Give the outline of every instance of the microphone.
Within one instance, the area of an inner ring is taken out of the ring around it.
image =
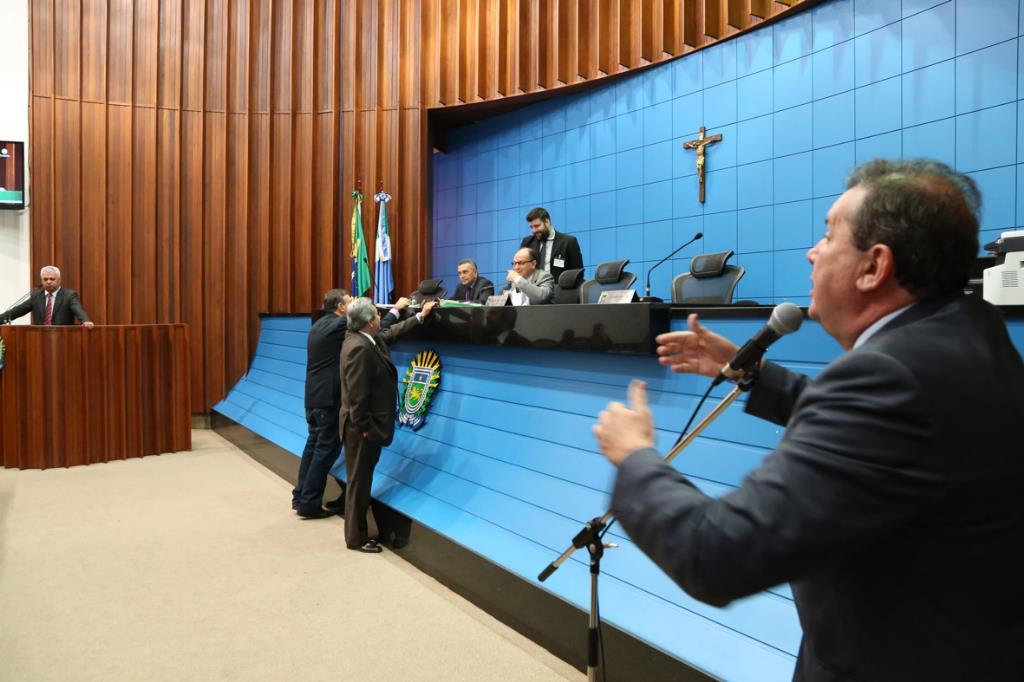
[[[9,315],[10,311],[28,299],[34,289],[32,289],[10,305],[8,307],[0,316],[0,325],[5,324],[10,324],[12,321]]]
[[[803,315],[799,307],[792,303],[787,302],[776,305],[767,324],[745,343],[734,356],[721,370],[712,383],[715,387],[727,379],[735,381],[741,378],[754,367],[759,364],[768,347],[784,335],[797,331],[803,323]]]
[[[648,270],[646,281],[645,295],[638,300],[641,302],[662,302],[662,299],[650,296],[651,290],[650,280],[652,271],[662,264],[681,250],[687,246],[702,238],[704,233],[698,231],[691,239],[675,249]]]

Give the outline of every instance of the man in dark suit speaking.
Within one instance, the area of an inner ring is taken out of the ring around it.
[[[538,255],[538,268],[551,274],[556,283],[563,270],[581,269],[585,267],[579,244],[574,236],[556,231],[552,226],[549,213],[545,208],[539,207],[533,209],[527,214],[526,218],[532,234],[522,240],[520,248],[533,249]]]
[[[809,313],[847,351],[811,380],[767,361],[746,406],[748,412],[786,427],[776,450],[731,493],[712,500],[657,455],[645,386],[639,381],[630,386],[630,407],[613,402],[593,427],[604,454],[619,467],[611,508],[636,543],[690,595],[717,606],[789,580],[804,633],[794,677],[800,680],[1019,680],[1024,668],[1024,582],[1020,569],[1024,534],[1024,458],[1016,428],[1024,422],[1024,365],[1010,341],[999,309],[962,292],[977,253],[979,197],[974,181],[936,162],[872,162],[858,169],[828,214],[826,236],[808,252],[813,288]],[[660,335],[659,360],[677,371],[713,376],[736,354],[735,344],[699,325],[691,314],[688,331]]]
[[[0,316],[0,323],[7,323],[28,313],[32,312],[32,324],[46,326],[55,325],[74,325],[76,317],[81,322],[83,327],[90,328],[94,326],[80,302],[77,291],[61,287],[61,275],[59,269],[54,266],[45,266],[40,271],[41,287],[32,290],[27,301],[13,307]]]
[[[417,315],[381,331],[381,319],[371,299],[361,298],[349,303],[346,312],[349,330],[342,348],[342,403],[340,422],[344,440],[347,481],[345,507],[345,538],[348,549],[371,553],[381,553],[381,546],[368,535],[367,513],[371,500],[372,477],[382,449],[393,441],[397,394],[397,370],[391,359],[388,347],[430,315],[437,302],[429,300]],[[395,529],[392,515],[375,504],[374,513],[380,536],[384,537]]]

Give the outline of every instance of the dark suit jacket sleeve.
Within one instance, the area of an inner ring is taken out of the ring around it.
[[[380,331],[377,336],[377,339],[384,342],[389,346],[398,340],[409,331],[420,324],[419,320],[414,316],[392,325],[388,329]]]
[[[80,322],[86,322],[90,319],[80,302],[78,292],[74,291],[69,293],[67,304],[70,310]]]
[[[31,296],[29,299],[18,305],[11,308],[0,315],[0,321],[5,322],[9,322],[19,318],[24,315],[31,312],[33,303]]]
[[[391,311],[390,311],[381,317],[381,329],[388,329],[398,321],[398,317],[394,315]]]
[[[772,362],[767,362],[762,366],[760,379],[751,393],[745,411],[753,415],[783,426],[787,424],[797,400],[809,383],[809,378],[804,375],[792,372]]]
[[[495,293],[495,289],[493,283],[486,279],[481,277],[482,278],[478,278],[478,287],[475,293],[474,298],[475,302],[484,303],[486,302],[487,298]]]
[[[661,462],[652,449],[633,453],[620,467],[614,489],[612,510],[638,546],[688,593],[716,606],[822,569],[912,522],[943,494],[941,449],[935,442],[936,431],[916,378],[898,361],[877,352],[856,351],[835,362],[807,387],[777,449],[733,492],[712,501],[675,470]]]
[[[565,235],[568,239],[566,247],[566,261],[565,270],[576,269],[584,269],[584,263],[580,247],[577,238],[571,235]]]

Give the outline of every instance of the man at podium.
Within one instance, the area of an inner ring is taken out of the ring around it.
[[[76,317],[86,329],[94,326],[80,302],[78,292],[61,286],[61,272],[56,266],[48,265],[40,270],[41,287],[33,289],[28,295],[28,299],[13,306],[0,317],[0,323],[8,323],[30,312],[32,313],[32,324],[45,326],[58,325],[74,325]]]

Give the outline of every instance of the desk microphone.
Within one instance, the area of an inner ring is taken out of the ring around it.
[[[641,302],[662,302],[661,298],[651,296],[651,272],[681,250],[687,246],[702,238],[704,233],[698,231],[692,239],[679,246],[648,270],[646,281],[645,295],[638,300]]]
[[[768,347],[784,335],[797,331],[803,323],[803,315],[799,307],[792,303],[787,302],[776,305],[767,324],[744,344],[734,356],[720,371],[714,380],[712,385],[716,386],[726,380],[738,380],[761,360]]]

